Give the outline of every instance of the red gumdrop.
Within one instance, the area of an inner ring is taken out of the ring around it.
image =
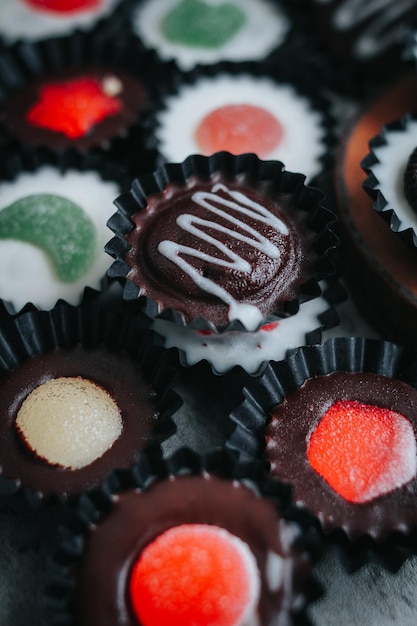
[[[31,8],[46,12],[65,13],[69,13],[97,8],[101,5],[101,0],[23,0],[23,2]]]
[[[224,150],[236,155],[248,152],[256,153],[259,158],[265,158],[278,146],[282,139],[284,132],[283,126],[271,113],[260,107],[247,104],[234,104],[221,107],[210,112],[200,123],[195,134],[196,140],[203,154],[209,155],[215,152]]]
[[[223,529],[213,526],[201,524],[187,524],[171,528],[160,535],[144,549],[134,565],[130,580],[130,595],[133,608],[141,626],[196,626],[238,626],[247,616],[248,604],[253,611],[256,584],[259,580],[256,565],[252,567],[247,555],[242,553],[242,543],[247,551],[247,545]]]
[[[76,139],[85,135],[98,123],[110,116],[118,113],[122,106],[120,100],[105,93],[102,84],[95,78],[83,77],[59,83],[46,84],[40,88],[39,99],[28,111],[25,120],[31,124],[45,128],[52,131],[64,133],[69,139]]]
[[[335,403],[328,409],[312,434],[308,445],[307,456],[311,465],[329,484],[339,495],[350,502],[359,503],[365,502],[390,492],[410,481],[416,475],[416,444],[414,432],[410,421],[399,413],[392,410],[351,400],[343,400]]]

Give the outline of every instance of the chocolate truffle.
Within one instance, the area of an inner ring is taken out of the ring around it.
[[[206,328],[223,330],[235,323],[242,329],[254,331],[272,316],[285,317],[289,311],[295,312],[294,304],[317,295],[317,279],[323,269],[331,274],[334,269],[329,258],[320,258],[319,244],[327,250],[336,242],[328,227],[333,218],[321,204],[321,192],[303,185],[304,176],[285,172],[279,162],[261,162],[253,155],[234,157],[227,153],[217,153],[211,157],[189,158],[182,166],[185,179],[177,165],[155,172],[154,179],[162,184],[159,192],[147,178],[133,182],[132,191],[118,199],[119,212],[107,223],[117,235],[105,249],[118,259],[109,270],[109,276],[125,278],[125,298],[139,302],[147,297],[150,311],[156,307],[159,313],[174,311],[174,319],[198,327],[202,319]],[[142,182],[154,191],[136,193]],[[174,175],[172,180],[164,181],[168,171]],[[229,168],[236,168],[239,173],[231,174]],[[204,171],[208,165],[211,171],[209,175]]]

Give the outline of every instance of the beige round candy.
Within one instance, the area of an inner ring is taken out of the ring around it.
[[[119,437],[122,431],[122,419],[117,404],[106,391],[91,381],[78,377],[63,377],[52,379],[34,389],[24,401],[17,415],[16,425],[27,444],[37,455],[51,464],[71,469],[78,469],[88,465],[103,455]]]

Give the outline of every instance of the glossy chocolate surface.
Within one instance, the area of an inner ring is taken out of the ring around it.
[[[147,93],[144,85],[131,75],[112,68],[105,68],[88,67],[81,69],[66,69],[54,74],[49,74],[31,82],[19,88],[5,101],[0,119],[9,132],[14,136],[24,145],[32,148],[45,146],[54,150],[60,150],[72,147],[85,151],[95,147],[106,147],[109,142],[126,132],[127,128],[135,122],[143,109],[147,100]],[[122,102],[122,108],[118,113],[110,115],[94,126],[91,130],[81,137],[73,139],[67,137],[64,133],[55,131],[29,123],[26,119],[27,112],[38,100],[39,89],[43,86],[55,83],[59,83],[78,78],[94,78],[101,81],[104,77],[115,77],[121,84],[121,92],[117,94],[117,98]]]
[[[256,306],[264,316],[274,313],[282,313],[285,303],[299,296],[300,286],[311,278],[316,255],[312,245],[314,233],[307,225],[308,212],[297,210],[296,193],[274,191],[271,182],[250,183],[242,178],[229,179],[217,173],[209,181],[192,177],[184,187],[170,183],[163,192],[149,196],[147,208],[131,216],[136,227],[126,236],[131,248],[125,258],[131,269],[127,277],[141,289],[141,295],[147,295],[160,304],[161,309],[170,308],[180,312],[188,323],[203,316],[220,328],[231,322],[227,298],[236,303]],[[175,256],[193,269],[185,269],[159,252],[160,242],[166,240],[176,245]],[[201,277],[228,295],[218,297],[207,288],[198,284]],[[271,258],[263,243],[257,243],[264,238],[279,250],[278,258]],[[255,202],[268,213],[260,219],[248,214],[245,209],[252,211]],[[279,221],[288,232],[280,232],[273,221]],[[191,220],[191,228],[178,222],[185,218]],[[240,257],[234,267],[233,253]],[[197,199],[196,193],[205,195],[203,200]],[[241,261],[250,267],[242,270]],[[244,200],[237,199],[236,193],[240,193]],[[198,276],[197,280],[190,275],[194,271]]]
[[[140,366],[127,352],[112,350],[105,346],[90,348],[79,345],[72,348],[56,348],[50,352],[35,355],[14,368],[0,383],[0,413],[2,417],[0,424],[0,461],[2,473],[5,477],[19,480],[23,486],[48,494],[55,492],[73,494],[93,486],[100,482],[112,468],[131,466],[148,442],[159,415],[153,390],[143,377]],[[91,464],[81,469],[73,470],[51,465],[37,457],[22,439],[15,426],[15,419],[21,404],[31,391],[51,378],[79,376],[93,381],[107,391],[116,402],[122,415],[123,425],[122,433],[109,450]]]
[[[144,492],[130,490],[118,495],[109,514],[95,526],[88,538],[78,579],[76,608],[76,623],[80,626],[139,626],[133,615],[127,590],[131,568],[143,548],[170,527],[186,523],[213,524],[224,528],[247,543],[255,556],[261,575],[262,586],[259,604],[260,625],[288,623],[288,611],[297,606],[299,589],[308,566],[301,556],[291,548],[294,538],[294,528],[283,525],[273,503],[256,495],[254,491],[241,483],[228,481],[211,475],[197,476],[183,476],[157,483]],[[270,590],[266,580],[267,557],[270,550],[283,557],[283,585],[276,591]],[[298,569],[298,577],[293,576]],[[281,623],[282,614],[286,616]]]
[[[354,504],[339,496],[317,472],[311,467],[307,458],[307,447],[310,436],[328,408],[338,400],[353,400],[394,410],[409,418],[417,438],[417,390],[403,382],[374,373],[352,372],[336,372],[308,379],[301,387],[286,397],[283,402],[271,411],[271,420],[266,431],[266,457],[271,464],[271,474],[275,477],[291,483],[294,490],[294,497],[298,504],[305,506],[318,516],[324,529],[328,531],[337,528],[343,528],[353,538],[368,534],[381,541],[389,532],[398,528],[413,530],[417,525],[417,478],[389,493],[363,504]]]

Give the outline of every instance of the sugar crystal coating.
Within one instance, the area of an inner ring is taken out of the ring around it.
[[[211,5],[201,0],[182,0],[167,13],[163,19],[161,25],[162,31],[166,38],[170,41],[188,46],[195,46],[201,48],[211,48],[215,49],[222,46],[240,30],[245,22],[245,14],[239,7],[231,3],[223,2],[215,5]]]
[[[74,470],[84,467],[102,456],[118,438],[122,431],[122,419],[118,407],[113,399],[104,389],[87,379],[72,377],[60,377],[46,382],[33,390],[23,402],[17,414],[16,423],[17,430],[34,453],[50,464],[57,465]]]
[[[63,282],[70,283],[83,276],[90,268],[95,258],[97,245],[97,238],[95,228],[89,216],[76,204],[67,198],[52,194],[34,194],[22,198],[14,202],[0,211],[0,240],[18,240],[30,243],[43,249],[51,260],[59,277]]]
[[[247,152],[253,152],[261,158],[266,158],[270,152],[277,148],[283,136],[284,130],[282,124],[269,111],[258,106],[243,103],[223,106],[215,109],[202,119],[196,130],[196,139],[203,154],[209,155],[218,151],[225,150],[237,155]]]
[[[134,566],[130,582],[130,593],[134,609],[140,623],[144,626],[159,626],[164,623],[173,626],[246,626],[255,623],[254,613],[257,605],[260,587],[259,575],[255,558],[246,543],[222,528],[203,524],[185,524],[171,528],[160,535],[143,550]]]
[[[405,484],[415,477],[417,469],[416,444],[414,432],[410,421],[398,412],[388,409],[351,400],[342,400],[331,405],[312,434],[309,442],[307,454],[310,464],[329,484],[337,493],[347,500],[356,503],[363,503],[388,493]]]

